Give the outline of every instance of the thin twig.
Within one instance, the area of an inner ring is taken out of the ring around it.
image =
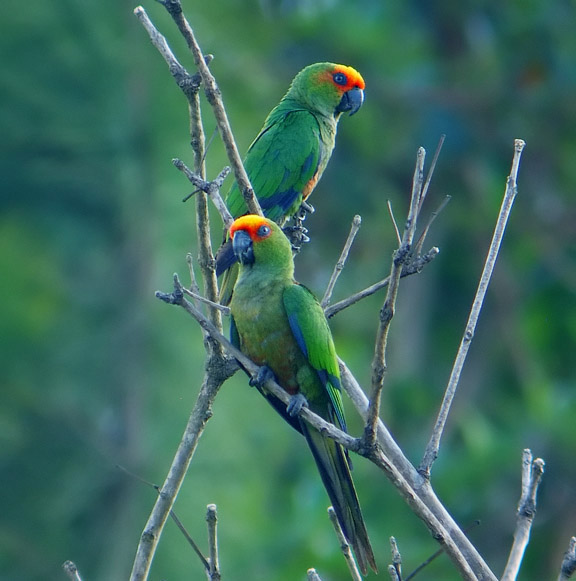
[[[504,196],[491,243],[465,330],[456,357],[433,432],[418,470],[424,476],[429,477],[432,465],[438,455],[440,442],[466,357],[473,337],[480,312],[497,258],[510,212],[517,192],[517,177],[521,155],[525,144],[524,140],[516,139],[511,172],[508,178]]]
[[[250,213],[262,215],[262,211],[245,170],[233,136],[229,121],[225,110],[220,90],[215,79],[204,60],[203,54],[190,25],[183,14],[181,5],[179,0],[166,0],[162,2],[176,23],[180,31],[183,35],[192,53],[197,68],[202,80],[205,93],[208,101],[212,107],[219,131],[224,143],[227,154],[240,190],[248,207]]]
[[[474,581],[481,579],[488,581],[496,581],[496,577],[479,554],[477,550],[457,524],[434,493],[429,480],[422,477],[406,457],[382,421],[378,419],[378,443],[380,450],[375,453],[376,458],[369,458],[381,468],[413,511],[426,525],[434,538],[440,542],[445,552],[457,567],[463,579]],[[357,381],[344,362],[339,359],[339,363],[342,385],[362,418],[366,418],[368,410],[369,400]]]
[[[429,168],[427,176],[421,193],[419,202],[418,213],[420,213],[428,192],[432,177],[446,136],[445,134],[442,134],[440,138]]]
[[[391,574],[391,577],[396,581],[402,581],[402,559],[395,537],[390,537],[390,542],[392,557],[392,564],[388,569]],[[394,574],[392,577],[392,570]]]
[[[307,580],[310,581],[322,581],[320,576],[318,574],[314,568],[311,568],[307,570]]]
[[[220,359],[213,359],[221,364],[213,364],[206,373],[195,404],[187,423],[184,433],[169,470],[143,531],[136,553],[131,574],[130,581],[145,581],[148,577],[153,558],[167,519],[170,514],[186,473],[195,451],[200,437],[211,414],[212,403],[219,389],[224,382],[235,370],[236,366]],[[206,319],[212,328],[218,332],[213,323]]]
[[[394,214],[391,201],[387,199],[387,207],[390,218],[395,232],[397,244],[400,245],[401,243],[401,237],[399,229]]]
[[[352,245],[361,225],[361,217],[358,215],[354,215],[349,233],[340,256],[335,266],[324,295],[321,302],[321,305],[324,309],[329,304],[334,287],[345,265]]]
[[[433,223],[438,216],[443,210],[450,201],[452,196],[446,195],[441,203],[438,207],[430,216],[423,231],[414,247],[414,254],[419,255],[421,251],[426,237]]]
[[[576,571],[576,537],[571,537],[568,550],[565,555],[561,566],[561,570],[559,575],[557,581],[568,581],[573,575]]]
[[[195,300],[201,302],[210,306],[215,309],[217,309],[226,315],[230,315],[230,308],[208,299],[184,287],[183,288],[183,292]]]
[[[208,524],[209,553],[210,557],[209,577],[210,581],[218,581],[221,577],[219,565],[218,548],[217,525],[218,518],[217,515],[217,508],[215,504],[209,504],[207,507],[206,520]]]
[[[390,278],[389,276],[358,292],[351,296],[325,308],[325,314],[327,318],[330,318],[347,308],[367,297],[388,286]],[[403,265],[401,274],[401,278],[421,272],[425,265],[432,261],[439,253],[438,247],[432,247],[426,254],[414,257],[411,260],[408,264]]]
[[[501,581],[515,581],[518,575],[524,554],[526,548],[528,544],[533,520],[536,513],[536,498],[537,490],[544,472],[544,461],[539,458],[533,460],[532,452],[528,449],[524,449],[522,459],[522,490],[518,506],[517,517],[517,522],[515,531],[513,544]]]
[[[197,174],[189,169],[182,160],[176,158],[171,161],[176,168],[183,172],[189,180],[192,183],[200,190],[208,194],[214,205],[220,214],[226,228],[228,229],[234,221],[220,193],[220,189],[224,180],[230,171],[230,167],[225,167],[215,179],[211,181],[207,181],[203,179]]]
[[[410,206],[401,243],[394,256],[386,298],[380,312],[380,321],[377,333],[372,368],[372,381],[369,410],[364,433],[364,444],[369,448],[374,445],[376,438],[376,426],[379,415],[381,394],[387,369],[386,362],[386,348],[390,324],[393,317],[403,265],[409,258],[417,224],[418,211],[422,189],[425,152],[424,148],[419,148],[414,175]]]
[[[197,544],[188,532],[174,511],[170,510],[170,516],[196,554],[199,558],[205,570],[209,571],[209,565],[208,561]],[[140,482],[154,489],[158,493],[160,493],[160,487],[157,485],[143,478],[139,475],[132,472],[122,465],[117,464],[116,466],[126,474]]]
[[[173,53],[168,44],[165,37],[155,27],[142,6],[139,6],[134,9],[134,13],[147,32],[153,45],[158,51],[168,65],[171,74],[177,83],[179,87],[183,90],[187,97],[191,94],[198,91],[202,78],[198,75],[191,76],[179,62]]]
[[[63,570],[71,581],[82,581],[81,577],[77,568],[74,562],[67,560],[62,565]]]
[[[404,581],[409,581],[414,578],[417,574],[445,552],[443,548],[441,548],[433,553],[433,554],[413,570],[410,574],[405,577]],[[463,531],[466,535],[473,527],[480,525],[480,521],[477,520],[470,526]]]
[[[340,544],[341,551],[344,557],[353,581],[362,581],[362,577],[355,561],[348,541],[343,532],[334,509],[331,505],[328,509],[328,514],[337,536]]]

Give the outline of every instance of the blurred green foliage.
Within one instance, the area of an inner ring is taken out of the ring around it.
[[[415,464],[420,459],[451,368],[489,241],[510,165],[514,137],[528,141],[520,169],[518,197],[432,480],[450,511],[465,528],[480,519],[470,535],[497,574],[503,569],[511,539],[519,490],[521,449],[528,447],[547,461],[532,538],[520,578],[527,581],[554,577],[570,536],[576,534],[575,339],[576,42],[574,2],[569,0],[394,2],[371,0],[256,0],[183,2],[204,51],[215,55],[213,65],[240,148],[244,151],[296,72],[309,63],[326,60],[351,64],[362,72],[368,86],[362,112],[341,122],[336,152],[312,199],[317,211],[307,221],[313,241],[297,257],[297,277],[321,295],[355,212],[363,216],[363,225],[334,297],[335,301],[386,275],[395,240],[385,204],[390,200],[400,223],[406,210],[416,149],[422,145],[432,154],[441,133],[448,135],[429,195],[428,213],[449,193],[453,199],[434,226],[427,243],[440,246],[441,254],[422,274],[403,281],[391,338],[383,411],[385,421]],[[155,492],[118,469],[118,464],[152,482],[162,483],[200,384],[204,364],[201,332],[185,315],[156,301],[153,290],[169,290],[172,272],[186,273],[185,253],[196,253],[193,203],[180,203],[191,187],[171,165],[173,156],[191,161],[186,103],[132,12],[133,3],[104,0],[29,3],[4,0],[0,22],[0,135],[1,212],[0,217],[0,362],[2,394],[0,409],[0,580],[64,579],[61,562],[74,559],[86,581],[125,580]],[[325,513],[327,499],[305,446],[238,374],[222,389],[175,509],[201,546],[205,537],[204,506],[215,502],[219,507],[221,564],[225,579],[304,579],[307,567],[315,566],[325,579],[348,579]],[[438,547],[376,468],[357,458],[354,475],[381,570],[389,562],[388,536],[396,536],[409,572]],[[380,294],[333,318],[336,347],[364,385],[368,385]],[[200,564],[172,523],[167,524],[150,579],[204,578]],[[144,5],[186,66],[193,68],[185,46],[160,4]],[[443,556],[420,576],[424,579],[455,579],[457,574]],[[217,136],[206,157],[211,178],[227,163]],[[207,134],[215,129],[207,103],[203,103]],[[350,408],[351,432],[358,433],[361,425]],[[221,230],[215,219],[215,244]]]

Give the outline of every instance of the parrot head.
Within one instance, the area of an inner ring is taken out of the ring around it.
[[[365,83],[360,73],[351,67],[343,65],[325,62],[313,64],[301,70],[294,79],[286,97],[291,98],[301,103],[305,106],[326,116],[331,115],[338,118],[341,113],[348,112],[352,115],[358,111],[364,100]]]
[[[265,266],[277,266],[287,270],[293,270],[292,252],[291,245],[279,226],[273,221],[263,217],[249,214],[236,219],[230,228],[230,237],[232,238],[234,254],[242,267]]]

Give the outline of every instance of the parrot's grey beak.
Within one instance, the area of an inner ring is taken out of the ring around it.
[[[354,114],[359,110],[363,103],[364,99],[364,93],[362,89],[356,87],[343,94],[342,98],[335,111],[336,115],[345,112],[349,112],[350,116]]]
[[[233,242],[233,247],[234,253],[239,262],[244,265],[251,264],[254,262],[253,244],[249,234],[242,230],[238,230],[234,233]]]

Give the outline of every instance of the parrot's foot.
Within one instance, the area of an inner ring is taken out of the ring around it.
[[[290,400],[287,406],[287,411],[289,415],[293,417],[298,415],[303,407],[308,407],[308,402],[304,395],[300,393],[298,393],[291,396]]]
[[[296,225],[284,227],[283,231],[290,241],[294,252],[299,252],[302,244],[309,242],[310,238],[306,234],[308,230],[302,226],[301,222]]]
[[[307,214],[311,214],[315,212],[315,208],[310,204],[305,201],[302,201],[299,212],[298,213],[298,217],[303,220],[304,220]]]
[[[272,370],[268,366],[264,365],[259,368],[259,369],[256,375],[251,377],[249,381],[249,385],[253,387],[257,387],[259,389],[263,388],[264,384],[271,379],[275,379],[275,376]]]

